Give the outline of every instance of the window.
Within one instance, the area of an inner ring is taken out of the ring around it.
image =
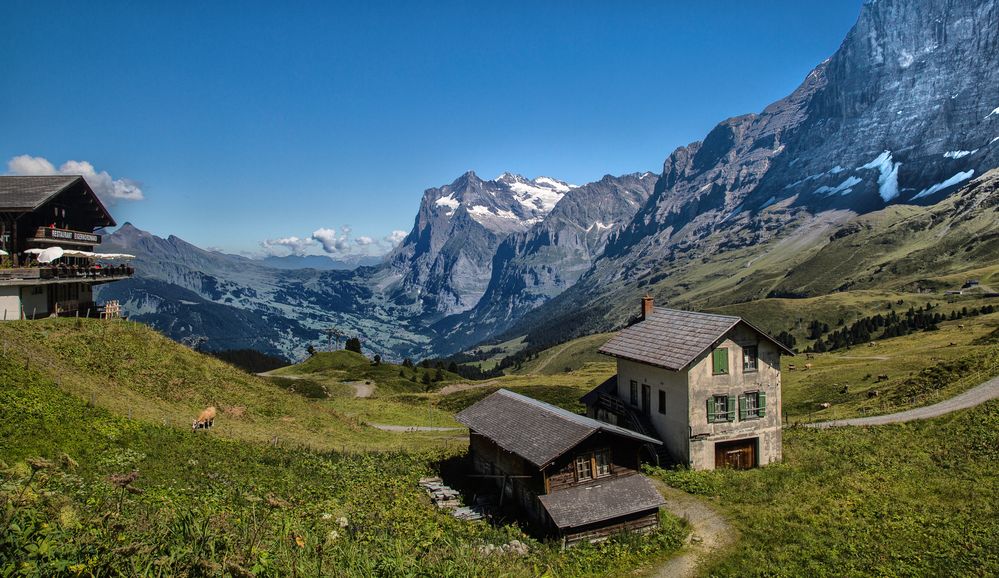
[[[712,358],[712,362],[713,374],[717,375],[724,374],[728,374],[728,348],[718,348],[713,351]]]
[[[596,473],[597,477],[607,476],[611,474],[611,468],[610,449],[602,449],[595,452],[595,459]]]
[[[638,406],[638,382],[635,380],[630,380],[630,404],[636,407]]]
[[[577,481],[580,481],[592,479],[592,454],[583,455],[577,456],[575,462]]]
[[[734,396],[719,395],[715,395],[707,399],[707,417],[708,423],[715,423],[730,422],[735,420],[735,412],[736,400]]]
[[[666,414],[666,394],[664,390],[658,390],[658,410],[660,414]]]
[[[748,372],[757,371],[758,367],[758,347],[754,345],[752,346],[743,346],[743,371]]]
[[[766,403],[765,392],[760,391],[746,393],[739,398],[740,410],[740,420],[763,418],[766,414]]]

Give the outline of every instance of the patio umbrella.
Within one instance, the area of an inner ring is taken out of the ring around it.
[[[0,250],[0,256],[8,256],[9,254],[8,252],[1,249]]]
[[[39,263],[49,263],[63,256],[64,251],[61,247],[53,246],[54,247],[49,247],[41,251],[38,255],[38,259]]]
[[[24,255],[25,254],[37,255],[44,251],[42,250],[44,249],[36,248],[33,248],[23,251]]]

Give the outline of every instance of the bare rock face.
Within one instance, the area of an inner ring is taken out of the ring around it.
[[[391,272],[399,277],[398,281],[389,283],[390,291],[398,301],[413,303],[419,314],[431,317],[465,311],[475,305],[484,293],[491,275],[493,257],[499,244],[510,234],[523,232],[541,221],[574,186],[545,176],[532,180],[506,172],[495,180],[486,181],[469,171],[449,185],[428,189],[425,193],[412,231],[389,257],[388,261]]]
[[[815,68],[792,94],[759,112],[720,122],[703,140],[678,149],[667,158],[653,195],[576,285],[530,315],[512,331],[530,332],[535,325],[586,325],[588,330],[606,328],[624,320],[624,312],[607,303],[625,301],[669,275],[682,276],[689,264],[742,247],[755,246],[789,234],[798,226],[834,227],[858,216],[896,204],[928,205],[936,203],[999,164],[999,10],[996,0],[941,2],[933,0],[870,0],[864,4],[858,21],[835,54]],[[582,307],[592,311],[584,323],[577,318]]]
[[[505,329],[526,313],[558,295],[573,285],[592,265],[614,235],[627,225],[652,192],[657,176],[648,172],[617,176],[606,175],[599,181],[574,188],[567,193],[544,219],[527,230],[511,234],[500,243],[494,254],[490,279],[483,296],[472,309],[462,314],[448,317],[434,327],[447,344],[445,350],[455,351]]]

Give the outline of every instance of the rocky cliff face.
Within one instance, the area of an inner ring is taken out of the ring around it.
[[[464,311],[474,306],[482,296],[491,275],[493,257],[499,244],[510,234],[524,232],[543,219],[574,186],[545,176],[530,180],[506,172],[495,180],[482,180],[471,170],[447,186],[429,189],[425,193],[412,231],[388,258],[389,269],[381,282],[388,288],[395,301],[414,304],[416,313],[431,318]]]
[[[568,289],[592,266],[594,259],[601,255],[609,240],[627,225],[652,192],[658,176],[648,172],[615,177],[607,174],[601,180],[570,190],[543,220],[527,230],[511,234],[505,238],[495,251],[492,264],[492,275],[484,294],[474,308],[462,314],[446,318],[435,326],[450,351],[471,345],[488,336],[504,330],[528,312]]]
[[[938,2],[931,0],[871,0],[864,5],[859,20],[836,53],[813,70],[795,92],[760,112],[723,121],[702,140],[678,149],[667,158],[652,197],[577,285],[527,318],[515,330],[529,332],[535,325],[574,324],[597,330],[624,321],[630,309],[609,303],[632,303],[637,294],[665,283],[671,287],[662,297],[683,301],[691,286],[680,279],[702,260],[721,259],[726,253],[762,245],[798,234],[800,240],[783,248],[788,256],[814,246],[823,233],[860,215],[896,204],[926,205],[939,201],[999,163],[999,9],[995,0],[971,2]],[[580,309],[592,311],[585,321],[578,320]],[[767,295],[766,284],[761,282],[757,298]]]

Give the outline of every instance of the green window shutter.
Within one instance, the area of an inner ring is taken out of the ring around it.
[[[765,392],[761,390],[758,394],[758,417],[765,417],[766,413],[766,396]]]
[[[746,397],[747,396],[743,395],[738,396],[739,414],[739,420],[743,421],[747,419],[747,408]]]
[[[715,423],[715,417],[714,398],[710,396],[707,400],[707,419],[708,423]]]
[[[728,374],[728,348],[718,348],[713,351],[712,357],[713,365],[713,374]]]
[[[737,401],[735,396],[729,396],[727,406],[727,421],[735,421],[736,409],[736,401]]]

